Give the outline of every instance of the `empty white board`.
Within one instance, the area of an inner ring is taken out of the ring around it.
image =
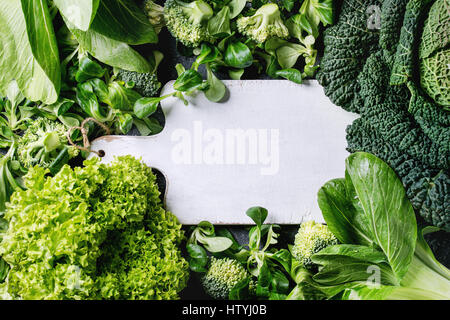
[[[102,161],[111,161],[114,156],[130,154],[142,158],[146,164],[161,171],[166,176],[167,186],[165,198],[166,208],[174,213],[183,224],[196,224],[203,220],[218,224],[248,224],[252,222],[244,213],[250,206],[263,206],[269,210],[268,223],[297,224],[306,219],[323,220],[317,201],[317,191],[327,181],[344,175],[344,161],[347,156],[345,134],[346,127],[357,117],[330,103],[321,86],[314,80],[300,85],[281,80],[260,80],[234,81],[224,81],[229,91],[229,98],[223,103],[209,102],[202,93],[189,98],[188,107],[176,98],[163,99],[162,106],[166,119],[165,128],[159,135],[147,137],[121,136],[107,136],[94,140],[92,150],[105,150],[105,156]],[[171,82],[162,89],[163,95],[173,91]]]

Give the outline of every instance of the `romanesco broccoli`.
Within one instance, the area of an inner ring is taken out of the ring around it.
[[[158,79],[157,73],[141,73],[130,71],[124,70],[120,70],[117,75],[117,78],[127,83],[132,86],[134,90],[144,97],[153,97],[158,95],[159,90],[161,87],[161,83]]]
[[[213,11],[209,4],[202,0],[197,0],[188,3],[178,0],[166,0],[164,7],[164,16],[167,27],[171,34],[179,41],[185,45],[191,47],[198,47],[202,41],[214,42],[212,38],[209,34],[205,22],[213,16]]]
[[[50,167],[60,154],[62,152],[67,148],[68,158],[72,158],[78,155],[79,151],[73,146],[69,146],[67,136],[66,137],[67,128],[61,123],[50,120],[44,117],[39,117],[34,120],[31,120],[31,124],[25,131],[22,137],[20,137],[18,141],[17,152],[19,161],[25,168],[29,168],[38,165],[45,168]]]
[[[236,23],[239,32],[259,43],[265,42],[268,38],[273,37],[286,38],[290,35],[288,29],[283,22],[278,5],[274,3],[269,3],[260,7],[253,15],[248,17],[242,16],[237,19]]]
[[[249,276],[247,272],[239,262],[233,259],[227,258],[218,259],[214,257],[211,257],[211,262],[210,267],[207,272],[202,278],[202,284],[207,294],[216,299],[227,299],[232,288]]]
[[[328,228],[326,225],[319,224],[314,221],[306,221],[301,224],[295,237],[295,241],[292,249],[292,253],[295,258],[302,263],[303,266],[308,269],[311,269],[315,266],[311,260],[312,255],[329,246],[338,244],[338,240]]]

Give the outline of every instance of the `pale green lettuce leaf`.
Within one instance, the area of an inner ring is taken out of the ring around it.
[[[361,203],[362,211],[368,221],[371,239],[385,254],[399,282],[407,272],[413,256],[417,237],[417,225],[414,211],[411,204],[405,194],[405,190],[400,180],[392,169],[380,159],[370,154],[359,152],[348,157],[346,161],[346,173],[353,183],[356,195]]]
[[[0,53],[0,69],[8,72],[0,72],[0,92],[4,93],[10,82],[15,79],[23,94],[32,101],[42,101],[49,104],[54,103],[57,99],[59,92],[61,79],[60,74],[60,64],[55,35],[46,2],[37,0],[1,0],[0,5]]]
[[[150,43],[156,43],[158,39],[156,32],[143,11],[131,0],[101,0],[96,16],[91,26],[92,30],[109,38],[129,44],[136,45]]]
[[[100,0],[80,0],[76,1],[70,0],[53,0],[54,3],[59,10],[61,14],[65,19],[69,21],[78,29],[84,31],[88,30],[96,14],[99,4]]]
[[[108,65],[122,69],[132,71],[144,73],[151,71],[151,67],[147,60],[140,55],[140,54],[125,43],[107,37],[91,29],[85,32],[76,28],[67,21],[66,23],[71,31],[74,35],[81,46],[93,56],[100,61]]]

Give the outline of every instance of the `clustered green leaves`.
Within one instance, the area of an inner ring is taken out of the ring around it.
[[[79,128],[86,118],[93,118],[110,128],[117,134],[127,134],[134,126],[142,136],[161,132],[162,127],[154,115],[159,104],[146,98],[158,95],[161,84],[157,78],[156,72],[163,55],[155,51],[146,59],[130,46],[157,43],[157,34],[143,10],[131,0],[117,1],[109,0],[103,1],[91,0],[74,3],[65,0],[45,1],[31,1],[11,0],[0,3],[0,22],[3,26],[0,37],[0,46],[5,49],[0,58],[0,144],[0,148],[8,149],[3,159],[6,174],[0,179],[4,185],[14,185],[13,181],[20,181],[28,167],[36,165],[49,168],[54,175],[59,169],[79,153],[70,144],[66,132],[73,127]],[[73,130],[70,139],[76,144],[84,144],[83,139],[93,139],[102,133],[91,121],[84,128],[88,136],[83,138],[80,130]],[[7,188],[0,190],[0,208],[8,201],[11,192]]]
[[[179,0],[170,0],[165,2],[164,14],[168,29],[178,42],[184,45],[180,52],[194,54],[200,58],[205,52],[204,47],[209,47],[214,56],[204,62],[195,61],[196,66],[205,64],[208,78],[209,94],[205,93],[208,99],[217,102],[226,95],[224,87],[213,73],[228,72],[231,79],[240,79],[246,70],[253,66],[259,74],[263,72],[273,78],[284,78],[300,84],[304,78],[313,77],[318,66],[316,62],[317,51],[313,46],[320,35],[319,31],[321,26],[333,23],[333,9],[331,0],[323,1],[313,1],[307,0],[278,3],[265,1],[252,2],[249,6],[246,0],[208,1],[198,0],[186,3]]]
[[[418,299],[450,299],[450,271],[438,262],[424,239],[423,234],[438,230],[430,227],[423,229],[418,227],[414,212],[401,182],[392,169],[380,159],[368,153],[359,152],[347,157],[345,178],[331,180],[320,189],[318,195],[318,202],[328,227],[339,240],[341,244],[328,247],[311,256],[312,262],[319,265],[318,273],[303,281],[310,287],[314,287],[329,298],[352,299]]]
[[[163,209],[154,173],[144,163],[130,156],[118,158],[109,165],[101,164],[95,159],[85,161],[84,166],[73,169],[66,165],[53,177],[46,176],[47,170],[37,166],[31,169],[25,178],[25,189],[14,193],[3,218],[9,223],[8,229],[3,231],[0,253],[11,268],[6,280],[1,286],[1,297],[28,299],[175,299],[186,284],[188,276],[188,265],[181,255],[180,244],[184,236],[181,226],[173,214]]]
[[[245,213],[257,224],[249,230],[249,244],[240,246],[230,231],[225,228],[215,229],[213,225],[205,221],[193,229],[187,245],[187,249],[189,256],[189,262],[191,270],[200,274],[202,284],[205,290],[214,299],[284,299],[289,292],[290,284],[290,271],[293,258],[287,249],[278,249],[274,247],[278,241],[277,225],[268,225],[264,224],[268,214],[267,209],[260,207],[252,207]],[[227,274],[225,278],[220,274]]]

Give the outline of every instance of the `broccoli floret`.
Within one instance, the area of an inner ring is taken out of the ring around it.
[[[265,42],[268,38],[273,37],[286,38],[290,35],[288,29],[282,21],[278,5],[274,3],[268,3],[259,8],[254,15],[247,17],[242,16],[237,19],[237,27],[239,32],[259,43]]]
[[[145,0],[144,3],[144,11],[147,16],[150,23],[154,28],[156,33],[160,33],[161,29],[165,26],[164,15],[164,7],[159,5],[155,3],[151,0]]]
[[[43,117],[39,117],[31,122],[30,126],[25,131],[22,137],[19,138],[17,150],[19,161],[25,168],[29,168],[38,165],[45,168],[50,167],[55,160],[62,151],[67,148],[69,159],[78,155],[79,151],[78,149],[72,146],[68,146],[68,140],[66,135],[67,129],[62,123],[56,122]]]
[[[153,97],[158,95],[159,90],[161,87],[161,82],[159,82],[158,78],[156,73],[140,73],[132,71],[120,70],[117,75],[117,78],[132,86],[134,90],[144,97]]]
[[[218,259],[214,257],[211,257],[210,267],[206,274],[203,276],[201,281],[206,293],[214,299],[228,299],[231,289],[239,283],[248,277],[248,273],[238,261],[228,258]]]
[[[305,268],[309,269],[313,269],[314,265],[311,260],[312,255],[329,246],[338,244],[338,240],[328,228],[326,225],[319,224],[313,221],[306,221],[301,224],[295,238],[294,245],[292,248],[292,254],[298,261],[302,263]]]
[[[205,22],[213,16],[213,11],[210,5],[202,0],[198,0],[188,3],[176,0],[166,0],[164,7],[164,16],[167,27],[171,34],[179,41],[185,45],[191,47],[198,47],[202,41],[214,42],[212,38],[209,34]]]

